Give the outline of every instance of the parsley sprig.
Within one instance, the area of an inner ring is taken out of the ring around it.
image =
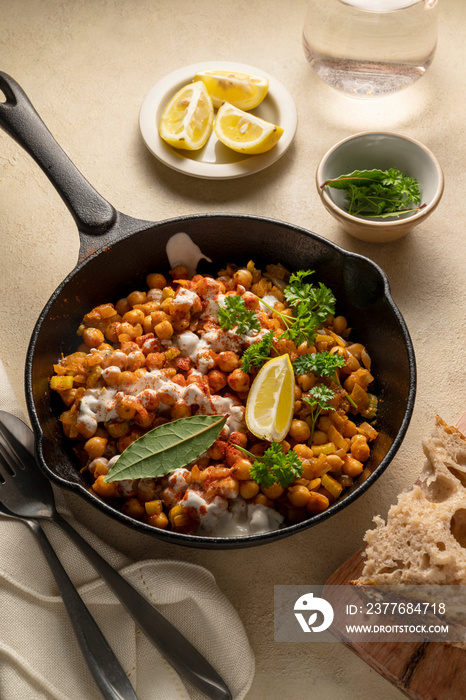
[[[315,272],[311,270],[301,270],[291,274],[288,285],[283,292],[286,300],[293,311],[293,315],[289,316],[274,309],[262,300],[260,301],[282,318],[286,327],[282,336],[286,339],[293,340],[297,346],[304,342],[312,343],[315,337],[316,331],[329,316],[334,313],[336,300],[331,290],[321,282],[317,287],[304,280]]]
[[[255,343],[245,350],[242,357],[242,371],[246,373],[250,372],[253,367],[258,368],[262,366],[270,357],[270,354],[273,347],[274,332],[273,329],[266,333],[258,343]]]
[[[336,353],[332,353],[328,351],[320,351],[322,352],[303,355],[298,357],[293,364],[293,368],[296,375],[305,374],[311,372],[320,377],[328,378],[332,380],[340,386],[340,381],[336,371],[340,367],[344,366],[345,360],[343,356]],[[346,397],[356,409],[358,407],[348,393]]]
[[[257,457],[243,448],[238,447],[241,451],[246,453],[249,457],[254,459],[250,472],[251,478],[264,488],[268,488],[277,483],[284,488],[291,484],[296,478],[300,478],[303,472],[303,468],[302,463],[297,454],[293,450],[283,453],[281,443],[273,442],[267,449],[262,457]]]
[[[312,441],[316,423],[323,410],[334,410],[331,402],[335,395],[335,392],[331,389],[323,384],[320,384],[313,387],[309,392],[308,396],[303,396],[303,400],[310,405],[312,409],[311,418],[311,435],[308,443],[311,445]]]
[[[328,351],[322,351],[322,352],[303,355],[298,357],[293,364],[295,374],[299,375],[311,372],[315,373],[318,377],[326,377],[332,379],[335,383],[339,383],[338,377],[336,372],[337,368],[344,366],[345,360],[343,356],[336,353],[331,353]]]
[[[220,306],[217,314],[219,326],[224,330],[229,330],[236,329],[237,334],[250,334],[254,331],[259,332],[261,328],[259,320],[255,311],[246,308],[244,300],[239,296],[235,295],[225,296],[224,302],[224,306]]]
[[[329,187],[346,190],[345,199],[348,204],[348,213],[355,216],[365,217],[382,218],[413,212],[424,207],[425,205],[418,206],[422,200],[418,182],[415,178],[407,176],[394,167],[387,170],[368,170],[356,171],[325,182],[321,187]]]

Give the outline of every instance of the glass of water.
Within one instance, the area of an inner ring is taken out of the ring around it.
[[[307,60],[320,78],[339,91],[356,98],[370,98],[394,93],[411,85],[423,76],[433,59],[437,42],[437,0],[309,0],[303,33],[303,45]]]

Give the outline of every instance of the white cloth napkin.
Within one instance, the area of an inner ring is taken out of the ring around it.
[[[37,542],[25,524],[0,516],[0,699],[5,700],[101,700],[101,696],[81,655],[55,582]],[[200,566],[180,561],[149,560],[133,563],[124,555],[114,550],[79,523],[67,511],[58,492],[57,504],[61,513],[99,553],[156,606],[206,657],[228,684],[236,700],[246,697],[254,675],[254,656],[242,624],[235,610],[218,588],[212,574]],[[72,580],[128,675],[139,700],[200,700],[205,697],[195,689],[184,684],[174,670],[154,648],[104,583],[75,547],[53,523],[44,523],[44,529]],[[24,419],[3,366],[0,361],[0,407]]]

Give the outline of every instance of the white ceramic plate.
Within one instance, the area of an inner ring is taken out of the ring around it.
[[[173,72],[163,78],[150,90],[141,107],[139,123],[142,136],[148,148],[156,158],[177,171],[200,178],[227,179],[241,177],[264,169],[280,158],[290,146],[297,128],[297,111],[293,100],[287,89],[277,80],[260,69],[239,63],[210,61],[184,67]],[[214,68],[263,75],[269,79],[269,90],[263,102],[250,112],[259,117],[282,127],[285,131],[277,144],[269,151],[263,154],[255,155],[240,154],[226,147],[218,140],[213,132],[205,146],[197,151],[184,151],[171,148],[159,135],[158,126],[162,113],[169,100],[182,87],[191,81],[198,71]]]

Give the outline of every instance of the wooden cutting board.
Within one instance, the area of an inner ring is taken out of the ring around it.
[[[386,679],[397,686],[411,700],[464,700],[466,696],[466,651],[458,648],[440,643],[366,642],[357,642],[349,641],[344,644]],[[362,548],[349,558],[328,578],[327,585],[345,585],[361,576],[364,563]],[[466,414],[457,422],[456,427],[466,435]]]
[[[440,643],[374,642],[357,642],[349,641],[344,644],[385,678],[394,684],[411,700],[464,700],[466,696],[466,651]],[[329,577],[326,585],[344,585],[359,577],[362,572],[364,561],[362,548],[353,555]]]

